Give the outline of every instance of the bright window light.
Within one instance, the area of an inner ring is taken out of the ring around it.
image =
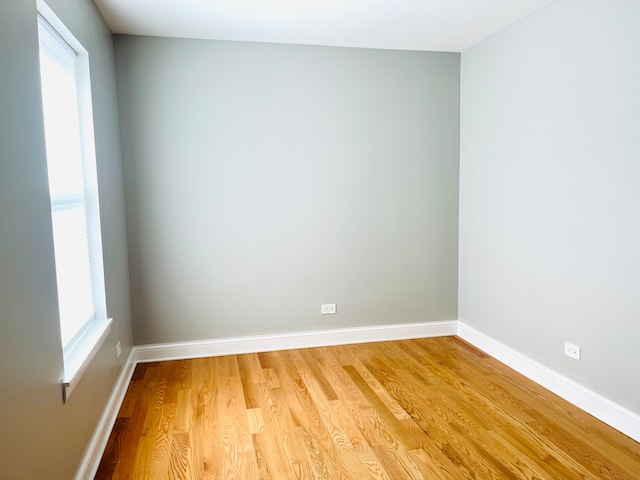
[[[42,100],[57,286],[62,350],[64,361],[63,396],[65,401],[74,389],[77,381],[109,333],[111,320],[106,318],[106,308],[94,139],[88,55],[82,46],[42,0],[38,0],[38,22]]]
[[[40,65],[49,185],[51,201],[57,282],[61,325],[62,346],[66,349],[88,322],[95,317],[93,300],[86,214],[83,161],[76,78],[76,52],[69,47],[45,21],[40,18]]]

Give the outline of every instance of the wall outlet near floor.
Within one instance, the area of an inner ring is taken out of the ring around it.
[[[119,358],[121,354],[121,344],[122,343],[118,342],[115,347],[116,355],[116,359],[120,359]]]
[[[577,360],[580,360],[581,352],[581,347],[572,344],[567,342],[565,342],[564,352],[566,356],[568,356]]]
[[[336,314],[337,310],[337,308],[336,304],[322,304],[321,307],[320,313],[324,315],[327,314]]]

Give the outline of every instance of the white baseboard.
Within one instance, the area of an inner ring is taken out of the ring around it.
[[[640,443],[640,415],[573,381],[467,325],[459,320],[457,335],[461,338],[540,385]]]
[[[640,442],[640,415],[633,412],[567,378],[463,323],[455,320],[442,322],[401,324],[252,336],[163,344],[137,346],[133,348],[114,387],[75,477],[75,480],[89,480],[94,478],[136,364],[142,362],[158,361],[239,354],[360,343],[457,335],[478,348],[542,386],[635,440]]]
[[[240,337],[199,341],[137,346],[133,348],[116,382],[75,476],[74,480],[92,480],[96,473],[129,383],[137,363],[144,362],[263,352],[289,349],[382,341],[455,335],[457,328],[457,320],[440,322],[388,325],[341,329]]]
[[[166,344],[146,345],[134,347],[136,362],[144,362],[217,356],[282,350],[385,341],[455,335],[457,330],[457,320],[449,321],[386,325],[326,330],[226,338],[201,341],[191,341]]]
[[[132,350],[125,363],[116,382],[102,414],[88,445],[80,465],[73,480],[90,480],[94,479],[113,427],[119,410],[125,395],[136,364],[134,350]]]

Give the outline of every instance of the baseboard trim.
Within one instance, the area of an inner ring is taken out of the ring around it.
[[[457,335],[466,341],[555,394],[640,443],[640,415],[587,388],[539,363],[486,335],[459,320]]]
[[[88,445],[74,480],[92,480],[95,476],[125,394],[136,365],[145,362],[262,352],[299,348],[327,346],[335,345],[455,335],[457,328],[457,320],[440,322],[388,325],[267,335],[227,338],[202,341],[182,342],[152,345],[134,346],[124,365]]]
[[[136,364],[146,362],[240,354],[301,348],[305,348],[456,335],[480,349],[523,375],[633,439],[640,442],[640,415],[567,378],[467,325],[463,321],[454,321],[402,324],[265,335],[226,338],[209,340],[138,346],[133,347],[110,396],[83,458],[74,480],[90,480],[94,478]]]
[[[132,349],[124,365],[109,397],[95,430],[91,438],[79,467],[73,480],[93,480],[95,476],[112,430],[136,365],[134,349]]]
[[[138,346],[134,347],[136,362],[145,362],[205,357],[305,348],[408,339],[455,335],[457,330],[457,320],[446,321],[373,326],[326,330],[226,338],[218,339]]]

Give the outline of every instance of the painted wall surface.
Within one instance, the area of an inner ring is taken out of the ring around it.
[[[634,411],[640,412],[640,139],[640,2],[629,0],[560,0],[462,54],[461,76],[460,257],[459,318],[466,323],[564,375]],[[565,340],[583,347],[581,362],[562,355]]]
[[[106,283],[107,311],[114,319],[111,333],[84,375],[67,404],[63,404],[61,384],[63,369],[59,324],[39,78],[36,0],[1,0],[0,5],[0,479],[68,480],[73,477],[124,361],[130,352],[132,342],[124,204],[112,38],[93,4],[88,0],[50,0],[50,6],[89,52],[91,67]],[[114,346],[119,339],[122,343],[123,356],[116,362]]]
[[[368,325],[457,319],[457,266],[459,118],[459,54],[445,54],[115,36],[115,42],[129,240],[135,343],[140,344]],[[319,315],[321,303],[338,303],[338,315]]]

